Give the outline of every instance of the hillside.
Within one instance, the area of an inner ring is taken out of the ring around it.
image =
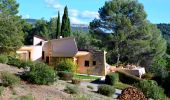
[[[84,24],[71,24],[71,28],[73,32],[76,31],[81,31],[88,32],[89,30],[89,29],[88,25]],[[37,19],[25,19],[27,22],[33,25],[36,23]]]
[[[3,93],[1,89],[0,88],[0,92],[2,92],[2,94],[0,96],[0,100],[113,100],[113,98],[112,98],[97,94],[94,90],[88,89],[86,86],[80,85],[76,87],[79,88],[79,94],[73,95],[66,93],[64,90],[67,85],[71,85],[70,82],[60,80],[56,80],[58,81],[51,85],[40,85],[30,84],[24,81],[20,81],[22,82],[18,85],[12,88],[8,87],[6,87],[3,91]],[[16,74],[22,72],[23,70],[24,69],[19,69],[15,67],[10,66],[5,64],[1,64],[0,62],[0,72],[4,71],[8,71],[8,72]]]

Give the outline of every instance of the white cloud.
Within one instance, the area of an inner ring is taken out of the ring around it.
[[[87,10],[81,13],[81,15],[82,18],[90,18],[88,19],[94,18],[92,19],[96,18],[99,18],[99,16],[98,12],[90,11]]]
[[[74,24],[88,24],[89,22],[90,21],[94,19],[95,18],[99,18],[99,16],[98,12],[91,11],[87,10],[83,11],[79,11],[78,9],[69,8],[68,10],[71,23]],[[62,16],[64,9],[64,5],[59,3],[59,0],[45,0],[45,3],[48,5],[46,6],[57,10],[58,11],[60,11],[60,15]],[[57,16],[55,15],[51,17]]]
[[[79,15],[79,11],[76,9],[70,9],[69,11],[69,15],[74,17],[78,17]]]
[[[58,2],[60,1],[52,0],[45,0],[45,2],[47,5],[47,7],[49,7],[59,10],[59,11],[63,9],[65,7],[63,5]]]
[[[30,17],[30,15],[28,14],[21,17],[24,19],[29,19]]]

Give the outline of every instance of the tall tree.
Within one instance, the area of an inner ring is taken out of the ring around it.
[[[57,26],[56,31],[56,38],[57,38],[61,35],[60,32],[60,27],[61,29],[60,22],[60,12],[58,11]]]
[[[49,23],[47,23],[49,27],[48,26],[49,30],[49,35],[51,36],[48,36],[52,39],[56,38],[56,33],[57,29],[56,31],[57,27],[57,17],[53,18],[51,18]]]
[[[0,14],[12,15],[16,15],[18,13],[18,9],[19,5],[16,1],[17,0],[0,0],[0,10],[2,13]]]
[[[22,45],[23,41],[22,20],[20,16],[17,16],[19,4],[17,4],[16,0],[0,0],[0,12],[1,10],[0,17],[0,52],[3,53],[9,53],[14,51],[20,47]]]
[[[71,29],[70,24],[70,20],[68,16],[68,10],[67,5],[64,9],[64,13],[62,19],[61,31],[61,35],[64,37],[67,37],[71,35]]]
[[[107,1],[103,7],[99,9],[99,13],[100,19],[94,19],[90,24],[90,29],[92,36],[93,36],[100,41],[98,45],[99,48],[103,48],[107,50],[110,55],[110,59],[109,59],[111,63],[115,63],[119,61],[124,62],[137,63],[142,66],[149,67],[153,64],[156,58],[164,55],[166,50],[166,41],[163,39],[161,34],[159,30],[153,25],[147,21],[146,16],[143,5],[137,2],[139,1],[135,0],[110,0],[112,1]],[[156,46],[156,42],[159,46]]]

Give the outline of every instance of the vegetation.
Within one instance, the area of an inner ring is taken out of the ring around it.
[[[59,79],[64,80],[72,80],[74,75],[73,74],[72,72],[62,71],[58,71],[57,75],[59,76]]]
[[[56,70],[59,71],[65,71],[75,73],[77,69],[77,65],[71,60],[70,59],[66,59],[61,61],[57,64]]]
[[[37,63],[36,62],[35,67],[30,67],[30,71],[27,72],[25,76],[26,78],[27,76],[27,80],[31,83],[38,84],[50,84],[56,81],[56,74],[54,70],[50,67],[47,65],[43,63]]]
[[[79,92],[79,88],[77,86],[73,85],[67,85],[64,91],[70,94],[78,94]]]
[[[1,26],[0,33],[0,47],[1,45],[0,49],[1,53],[9,53],[13,52],[17,49],[22,45],[23,38],[22,23],[22,19],[18,16],[17,16],[19,4],[14,0],[10,0],[6,1],[7,0],[1,0],[0,5],[1,12],[0,15],[0,28]]]
[[[8,62],[8,58],[7,55],[1,54],[0,57],[0,63],[7,63]]]
[[[0,79],[1,77],[2,84],[3,86],[8,87],[8,86],[12,87],[20,83],[20,78],[19,78],[16,76],[8,72],[1,72]]]
[[[169,74],[164,80],[162,83],[162,87],[165,89],[165,93],[168,94],[170,93],[170,72]]]
[[[89,85],[87,85],[87,89],[88,88],[92,90],[94,89],[93,86]]]
[[[57,22],[57,26],[56,31],[57,29],[56,34],[56,38],[60,37],[61,33],[60,32],[61,25],[60,27],[60,12],[58,12]]]
[[[117,71],[117,72],[119,75],[119,80],[123,83],[129,84],[133,84],[141,81],[142,79],[139,78],[135,76],[130,74],[123,71]]]
[[[66,37],[70,36],[71,35],[70,32],[71,34],[70,20],[68,16],[68,10],[67,5],[64,9],[64,13],[62,19],[61,32],[61,36]]]
[[[98,87],[98,91],[96,91],[100,94],[107,96],[112,96],[113,94],[114,92],[115,94],[115,88],[113,86],[102,84],[104,85],[99,85]]]
[[[121,82],[118,82],[113,86],[117,89],[121,89],[122,90],[129,87],[133,87],[132,86]]]
[[[118,73],[111,73],[107,75],[106,74],[105,80],[105,84],[111,85],[115,85],[119,80],[119,78]]]
[[[99,77],[91,76],[83,75],[79,75],[75,74],[74,77],[75,78],[82,80],[95,80],[99,79]]]
[[[4,88],[3,86],[0,86],[0,96],[3,94]]]
[[[154,75],[151,73],[146,73],[142,75],[142,79],[146,79],[149,80],[153,79]]]
[[[166,100],[167,98],[164,93],[164,90],[160,87],[159,87],[155,81],[147,80],[142,80],[144,81],[140,81],[140,82],[135,84],[135,88],[136,87],[142,91],[146,97],[147,98],[151,98],[155,100]]]
[[[81,82],[81,80],[79,79],[72,79],[72,84],[77,84],[78,86]]]
[[[147,17],[142,4],[135,0],[110,0],[112,1],[107,1],[103,7],[99,9],[99,11],[100,19],[94,19],[90,24],[90,28],[91,34],[97,41],[96,45],[99,49],[103,49],[107,50],[108,54],[108,61],[113,64],[119,62],[127,62],[141,65],[142,66],[146,67],[147,71],[151,67],[157,57],[161,57],[165,55],[166,51],[166,42],[163,38],[160,31],[158,30],[156,26],[147,21],[146,18]]]
[[[10,56],[8,56],[8,60],[7,64],[10,65],[20,68],[25,68],[27,66],[27,62],[25,61],[23,61],[14,57]]]

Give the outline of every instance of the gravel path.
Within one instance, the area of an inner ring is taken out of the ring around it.
[[[23,70],[24,69],[19,69],[15,67],[4,64],[1,64],[0,62],[0,72],[3,71],[7,71],[11,73],[17,74],[18,72],[22,72]]]
[[[97,84],[89,82],[81,82],[81,84],[80,85],[84,87],[87,87],[88,85],[93,87],[93,91],[97,91],[97,88],[99,84]],[[116,90],[114,95],[113,93],[113,98],[115,99],[120,95],[122,90],[116,89],[115,88],[115,90]]]

